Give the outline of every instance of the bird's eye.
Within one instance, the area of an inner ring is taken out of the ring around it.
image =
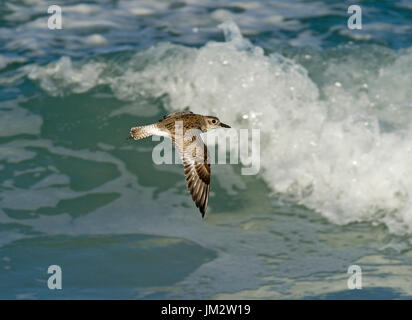
[[[214,124],[218,123],[217,122],[217,120],[213,119],[212,122]]]

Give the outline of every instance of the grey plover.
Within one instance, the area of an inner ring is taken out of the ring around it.
[[[193,200],[204,218],[208,203],[210,187],[210,178],[211,172],[209,155],[207,149],[200,136],[200,132],[205,132],[211,129],[220,128],[230,128],[230,126],[220,122],[219,118],[212,116],[205,116],[193,113],[189,111],[177,112],[165,116],[156,123],[149,125],[133,127],[130,131],[130,138],[137,140],[155,135],[167,137],[172,139],[173,144],[180,154],[183,163],[187,187],[191,194]]]

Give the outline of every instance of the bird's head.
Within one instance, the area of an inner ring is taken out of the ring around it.
[[[207,130],[218,128],[231,128],[230,126],[221,122],[220,121],[217,117],[211,116],[205,116],[206,131]]]

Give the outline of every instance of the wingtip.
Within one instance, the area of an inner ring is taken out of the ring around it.
[[[201,213],[202,219],[204,219],[205,215],[206,212],[204,211],[200,211]]]

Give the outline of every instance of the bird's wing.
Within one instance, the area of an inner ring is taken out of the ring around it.
[[[180,154],[183,163],[187,186],[192,196],[192,198],[204,218],[208,203],[210,186],[210,176],[211,172],[209,154],[206,146],[203,142],[200,136],[200,130],[196,129],[191,129],[193,133],[189,135],[185,134],[186,138],[175,136],[172,139],[173,143]]]
[[[178,111],[180,112],[169,113],[171,114],[165,115],[161,120],[160,118],[159,122],[164,120],[167,119],[175,117],[180,116],[191,114],[193,114],[193,112],[189,111]]]

